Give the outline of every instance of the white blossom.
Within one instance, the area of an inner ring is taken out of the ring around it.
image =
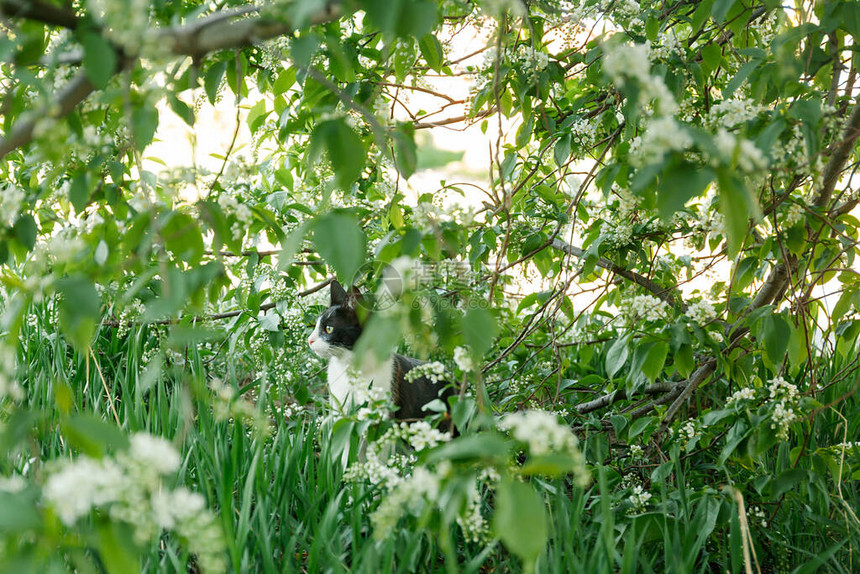
[[[690,303],[685,314],[696,323],[703,326],[713,320],[716,316],[716,311],[712,303],[704,299]]]
[[[662,161],[666,154],[672,152],[683,152],[692,146],[693,140],[677,121],[670,117],[657,117],[648,122],[642,135],[631,146],[631,155],[637,165],[641,166]]]
[[[652,498],[652,494],[644,489],[641,485],[636,485],[633,489],[633,493],[628,498],[629,502],[633,505],[636,511],[643,511],[648,502]]]
[[[462,370],[466,372],[471,372],[474,368],[474,362],[472,358],[471,353],[467,347],[459,346],[455,348],[453,358],[456,365]]]
[[[621,307],[624,314],[632,321],[640,320],[651,321],[663,320],[667,317],[669,308],[667,303],[655,296],[646,294],[635,296],[622,303]]]
[[[437,361],[432,361],[417,366],[413,368],[403,376],[406,381],[411,383],[418,379],[423,377],[435,384],[447,380],[447,374],[445,366],[441,363]]]
[[[750,387],[747,387],[734,392],[729,398],[726,402],[726,406],[731,406],[741,401],[753,400],[755,397],[755,393],[754,389]]]

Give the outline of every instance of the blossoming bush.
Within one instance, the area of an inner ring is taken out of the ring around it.
[[[0,565],[13,571],[411,571],[445,568],[451,571],[810,571],[845,572],[858,562],[858,315],[856,151],[860,127],[854,54],[860,20],[855,2],[653,2],[590,0],[367,0],[300,2],[89,0],[80,2],[0,1],[0,409]],[[418,372],[456,387],[449,405],[434,403],[425,422],[393,423],[389,398],[358,387],[354,410],[332,413],[325,396],[325,366],[305,344],[334,279],[361,287],[363,331],[355,355],[377,363],[396,350],[426,360]],[[456,437],[433,426],[450,417]]]

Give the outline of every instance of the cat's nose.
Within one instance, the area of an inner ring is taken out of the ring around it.
[[[308,339],[308,344],[312,346],[315,341],[315,339],[311,337],[311,338]]]

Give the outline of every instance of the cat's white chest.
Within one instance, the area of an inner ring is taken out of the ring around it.
[[[393,374],[393,358],[389,358],[368,372],[362,371],[353,365],[353,356],[351,352],[342,357],[331,357],[328,366],[328,384],[331,404],[334,409],[342,411],[348,410],[353,403],[364,402],[367,398],[367,392],[371,388],[380,390],[386,394],[390,393]]]

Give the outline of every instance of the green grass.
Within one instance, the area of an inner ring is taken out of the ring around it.
[[[155,330],[139,326],[120,340],[113,329],[103,328],[91,356],[76,353],[52,330],[54,322],[49,306],[35,308],[36,320],[24,327],[20,363],[26,397],[23,405],[38,415],[32,435],[0,460],[0,474],[23,472],[39,480],[45,462],[77,455],[64,434],[65,413],[89,413],[120,426],[124,432],[146,431],[173,441],[183,456],[176,482],[202,494],[224,528],[228,569],[237,572],[521,572],[521,563],[491,536],[482,542],[468,542],[455,524],[440,522],[438,513],[402,520],[393,535],[375,541],[369,518],[382,495],[374,486],[343,481],[345,466],[356,459],[360,438],[357,424],[347,435],[339,434],[319,403],[310,402],[299,417],[285,418],[275,406],[288,391],[275,383],[256,387],[258,414],[271,422],[268,434],[238,420],[218,420],[207,383],[214,375],[237,387],[246,380],[235,359],[198,346],[182,352],[184,365],[168,360],[160,371],[148,370],[141,357],[157,346]],[[854,514],[859,506],[856,453],[835,468],[816,449],[858,437],[858,417],[841,418],[833,409],[821,409],[811,421],[797,425],[791,441],[768,451],[750,467],[731,462],[728,473],[714,465],[718,452],[706,449],[692,454],[674,448],[633,468],[618,452],[587,443],[606,440],[603,432],[586,437],[585,452],[606,452],[603,460],[590,460],[593,481],[586,489],[575,487],[570,479],[530,479],[544,499],[550,528],[550,542],[535,564],[537,572],[743,572],[745,540],[750,542],[763,572],[857,572],[860,527]],[[0,521],[0,557],[7,556],[6,571],[31,554],[40,555],[61,570],[77,556],[97,572],[104,566],[86,540],[76,540],[73,534],[38,531],[37,541],[4,533]],[[176,537],[166,533],[142,549],[141,568],[147,572],[194,572],[194,560]],[[634,472],[654,496],[644,513],[632,513],[621,478]],[[765,509],[769,526],[742,523],[730,485],[738,489],[748,508],[755,505]],[[824,405],[856,389],[856,378],[849,377],[828,388],[819,398]],[[482,492],[483,515],[492,516],[494,492]],[[857,412],[857,395],[837,405],[847,415]],[[833,473],[841,468],[844,475],[839,489]],[[808,474],[788,485],[794,471]],[[59,544],[67,553],[51,555]]]

